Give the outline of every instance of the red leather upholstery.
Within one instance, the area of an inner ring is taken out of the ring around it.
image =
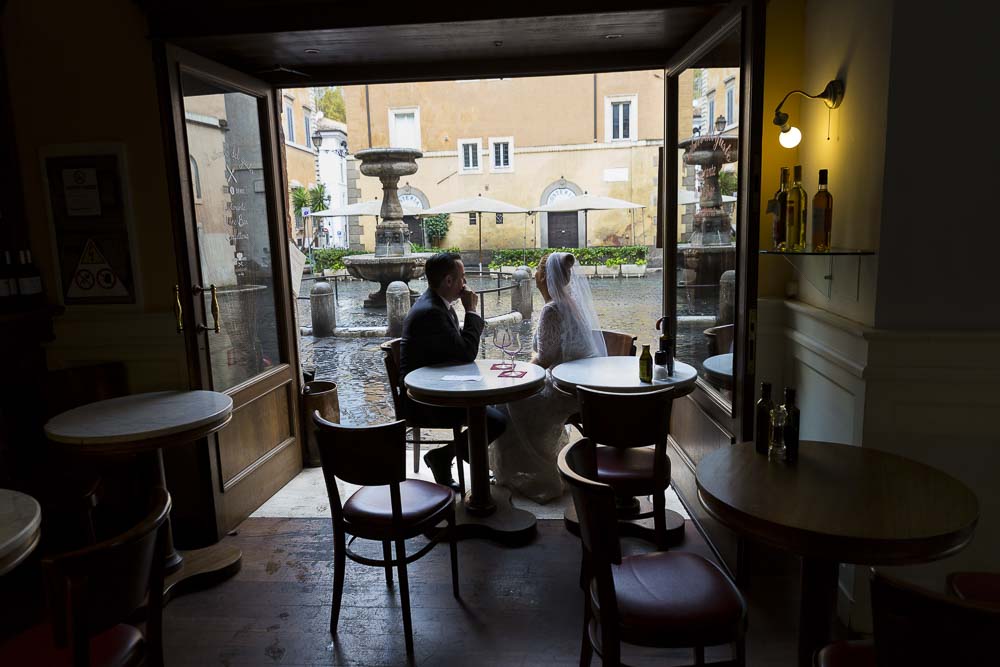
[[[629,643],[660,646],[701,646],[721,644],[737,639],[744,614],[744,601],[734,585],[716,565],[697,555],[684,552],[657,552],[623,558],[621,564],[612,568],[622,640]],[[596,584],[591,584],[591,595],[594,608],[599,613]]]
[[[870,641],[839,641],[828,645],[819,651],[816,657],[816,667],[876,667],[874,644]]]
[[[29,629],[0,646],[0,665],[24,667],[53,667],[73,665],[72,650],[68,647],[63,648],[55,646],[52,628],[47,624],[40,624]],[[130,625],[120,624],[90,638],[90,667],[137,665],[143,661],[146,651],[145,641],[140,631]]]
[[[654,449],[649,448],[636,448],[624,449],[602,446],[598,446],[596,450],[598,481],[608,484],[619,494],[637,496],[655,493],[653,474],[655,457]],[[669,460],[667,460],[666,479],[670,477]]]
[[[454,495],[452,489],[431,482],[415,479],[409,479],[400,483],[401,511],[401,521],[404,526],[418,523],[446,507],[453,501]],[[343,509],[345,519],[350,523],[388,526],[392,525],[392,511],[389,486],[373,486],[359,488],[345,503]]]
[[[1000,606],[1000,572],[955,572],[950,575],[948,579],[952,592],[958,597],[967,601]]]

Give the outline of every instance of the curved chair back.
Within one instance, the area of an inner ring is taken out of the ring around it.
[[[324,473],[329,473],[346,482],[361,486],[379,486],[400,483],[406,479],[405,466],[405,421],[401,420],[379,425],[356,427],[344,426],[325,420],[317,411],[312,414]]]
[[[168,517],[171,505],[169,493],[161,488],[153,488],[152,510],[136,525],[122,534],[79,550],[55,555],[42,560],[53,617],[53,629],[57,646],[71,643],[75,664],[86,664],[90,656],[89,643],[90,637],[133,617],[138,609],[146,607],[146,640],[154,663],[162,663],[161,628],[164,560],[166,556]]]
[[[728,324],[708,328],[703,332],[707,339],[709,355],[713,356],[728,353],[733,351],[734,332],[735,328],[733,324]]]
[[[380,345],[380,349],[384,352],[384,361],[389,382],[390,393],[392,397],[396,419],[402,419],[404,414],[403,401],[403,389],[400,377],[400,348],[401,338],[396,338],[385,342]]]
[[[874,570],[871,581],[873,625],[877,665],[889,667],[936,665],[979,665],[998,664],[996,639],[1000,634],[1000,608],[986,604],[967,601],[923,589]]]
[[[584,435],[598,445],[627,448],[666,444],[669,428],[674,389],[670,386],[656,391],[636,393],[622,393],[606,392],[580,386],[577,390]]]
[[[608,356],[635,356],[636,352],[636,343],[637,337],[626,333],[608,330],[601,330],[603,336]]]
[[[621,562],[621,558],[614,490],[606,484],[596,481],[596,453],[594,443],[586,437],[564,447],[558,455],[557,464],[561,477],[570,489],[579,522],[581,539],[592,566],[607,567]]]

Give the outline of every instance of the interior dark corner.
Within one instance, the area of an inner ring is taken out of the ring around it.
[[[309,0],[102,0],[87,3],[0,0],[0,340],[9,361],[0,394],[0,665],[800,665],[992,665],[1000,619],[1000,435],[1000,303],[990,254],[1000,243],[987,200],[989,164],[972,179],[952,148],[990,156],[994,136],[961,128],[987,76],[995,9],[964,1],[929,8],[886,0],[771,0],[390,5],[386,8]]]

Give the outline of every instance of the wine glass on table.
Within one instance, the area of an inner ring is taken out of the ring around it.
[[[512,332],[510,335],[510,342],[506,350],[506,354],[510,357],[510,363],[508,368],[508,372],[515,370],[515,356],[522,351],[522,343],[520,335],[516,332]]]
[[[492,341],[494,346],[500,350],[502,359],[506,352],[507,347],[511,344],[511,338],[510,331],[504,327],[496,327],[493,331],[493,336]],[[504,363],[501,363],[496,365],[499,370],[508,370],[512,367]]]

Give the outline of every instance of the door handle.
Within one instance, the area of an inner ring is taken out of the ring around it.
[[[197,294],[207,291],[211,291],[211,313],[213,317],[213,321],[214,327],[209,327],[203,324],[198,324],[197,328],[199,332],[210,331],[217,333],[221,333],[221,327],[220,308],[217,295],[217,287],[213,284],[207,289],[196,284],[192,287],[192,291]]]
[[[179,285],[175,284],[174,290],[175,294],[175,300],[174,311],[176,319],[176,332],[179,333],[183,332],[183,313],[182,306],[179,294]]]

